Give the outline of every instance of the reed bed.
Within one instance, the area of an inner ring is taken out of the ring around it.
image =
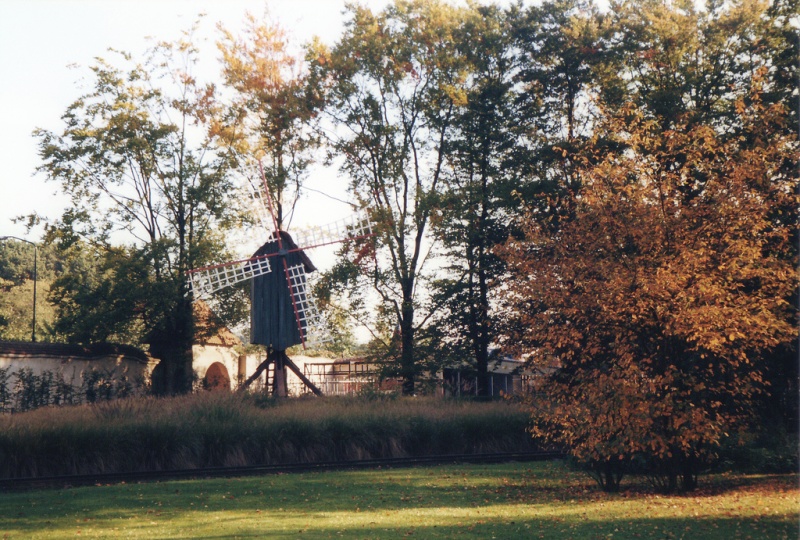
[[[222,466],[270,465],[455,454],[466,454],[536,450],[534,442],[526,431],[529,416],[518,406],[507,402],[472,402],[425,398],[394,399],[322,398],[264,402],[251,395],[206,392],[175,398],[132,398],[91,405],[40,409],[24,413],[0,416],[0,478],[186,469]]]

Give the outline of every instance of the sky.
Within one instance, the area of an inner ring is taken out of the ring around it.
[[[24,225],[13,223],[13,217],[35,213],[55,219],[69,202],[58,191],[58,183],[45,181],[44,175],[34,173],[38,165],[37,141],[31,134],[37,127],[59,133],[63,128],[61,116],[69,105],[82,94],[80,80],[89,73],[87,68],[97,56],[112,58],[107,51],[112,48],[140,55],[146,50],[150,39],[173,41],[195,21],[200,13],[205,13],[199,32],[205,65],[209,78],[218,75],[218,53],[213,43],[218,38],[217,21],[232,30],[241,29],[247,11],[259,16],[266,11],[287,30],[292,41],[301,45],[316,35],[331,45],[340,34],[345,18],[343,0],[0,0],[0,158],[0,236],[13,235],[37,242],[42,234],[40,228],[27,233]],[[387,4],[388,0],[361,0],[377,11]]]

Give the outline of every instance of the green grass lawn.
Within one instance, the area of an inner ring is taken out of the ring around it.
[[[604,539],[613,538],[760,539],[798,538],[800,495],[797,475],[717,475],[701,479],[701,489],[689,495],[666,496],[654,494],[646,484],[628,480],[628,489],[619,494],[600,493],[586,475],[570,471],[559,462],[545,463],[443,466],[408,469],[331,472],[241,478],[148,483],[0,494],[0,538],[399,538],[547,538]]]

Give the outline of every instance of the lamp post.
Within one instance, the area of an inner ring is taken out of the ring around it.
[[[34,267],[33,278],[34,282],[33,297],[32,335],[32,342],[36,342],[36,310],[37,288],[37,279],[38,275],[37,266],[37,255],[38,249],[35,243],[25,239],[14,236],[0,236],[0,242],[8,239],[12,239],[30,244],[34,247]]]

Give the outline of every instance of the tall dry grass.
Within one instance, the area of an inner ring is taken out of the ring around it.
[[[433,455],[483,453],[502,451],[529,451],[535,446],[526,430],[529,416],[515,404],[503,402],[480,403],[426,398],[401,399],[327,398],[259,402],[255,396],[205,392],[176,398],[135,398],[71,407],[41,409],[20,414],[0,416],[0,478],[180,469],[222,466],[271,465]]]

